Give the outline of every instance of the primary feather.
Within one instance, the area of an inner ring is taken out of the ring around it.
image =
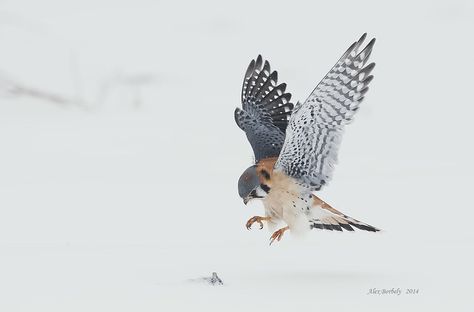
[[[264,158],[275,157],[279,155],[285,139],[285,133],[293,107],[290,93],[285,93],[286,87],[285,83],[277,85],[278,75],[276,71],[272,72],[268,61],[264,61],[260,55],[256,59],[251,61],[245,74],[242,89],[242,109],[236,108],[234,116],[237,124],[245,132],[254,152],[256,162]]]

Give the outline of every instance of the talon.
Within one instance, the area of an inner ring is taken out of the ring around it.
[[[270,241],[269,245],[271,245],[275,240],[280,241],[285,231],[289,229],[289,227],[287,226],[285,227],[280,229],[274,232],[270,238]]]
[[[263,229],[264,226],[262,221],[265,220],[270,220],[270,217],[266,217],[254,216],[247,221],[246,226],[247,230],[250,230],[252,225],[256,222],[259,223],[260,227],[260,229]]]
[[[275,238],[273,238],[273,234],[271,238],[270,236],[270,241],[269,246],[271,246],[274,241]]]

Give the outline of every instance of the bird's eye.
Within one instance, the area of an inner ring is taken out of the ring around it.
[[[270,175],[266,170],[262,170],[261,173],[261,174],[266,180],[270,179]]]

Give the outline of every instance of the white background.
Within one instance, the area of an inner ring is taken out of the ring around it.
[[[471,1],[309,1],[305,2],[205,1],[38,1],[0,1],[0,311],[349,311],[419,311],[423,309],[468,311],[472,295],[473,261],[472,198],[473,156],[472,141],[474,49],[474,6]],[[286,81],[295,101],[304,99],[350,44],[364,32],[378,39],[371,58],[376,63],[375,78],[354,123],[347,127],[333,181],[319,195],[329,203],[349,215],[385,230],[381,233],[312,231],[305,239],[286,235],[281,242],[268,247],[269,231],[243,228],[247,218],[264,212],[259,202],[245,207],[237,193],[237,178],[252,162],[252,152],[243,132],[234,124],[233,111],[239,104],[241,83],[248,62],[260,53],[278,70],[281,83]],[[55,103],[32,96],[12,96],[6,87],[10,82],[66,98],[68,103]],[[370,288],[419,288],[418,295],[367,295]],[[188,280],[209,275],[216,270],[226,286],[214,287]]]

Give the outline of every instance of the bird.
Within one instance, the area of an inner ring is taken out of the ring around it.
[[[235,122],[245,133],[254,153],[254,164],[244,171],[238,181],[238,192],[245,205],[252,200],[262,200],[265,211],[265,216],[254,216],[247,221],[246,228],[250,229],[254,223],[258,223],[263,230],[265,220],[270,230],[275,230],[279,224],[286,225],[273,232],[270,238],[270,244],[281,240],[285,232],[305,233],[312,229],[320,229],[334,231],[354,231],[354,228],[371,232],[379,232],[377,228],[353,218],[337,210],[315,194],[331,180],[338,155],[338,151],[345,126],[351,122],[369,88],[375,63],[368,63],[375,41],[374,37],[364,46],[366,32],[358,40],[352,43],[304,102],[291,103],[291,93],[286,92],[287,85],[283,83],[278,84],[278,72],[271,70],[270,63],[260,55],[251,61],[245,73],[241,95],[242,108],[236,107],[234,114]]]

